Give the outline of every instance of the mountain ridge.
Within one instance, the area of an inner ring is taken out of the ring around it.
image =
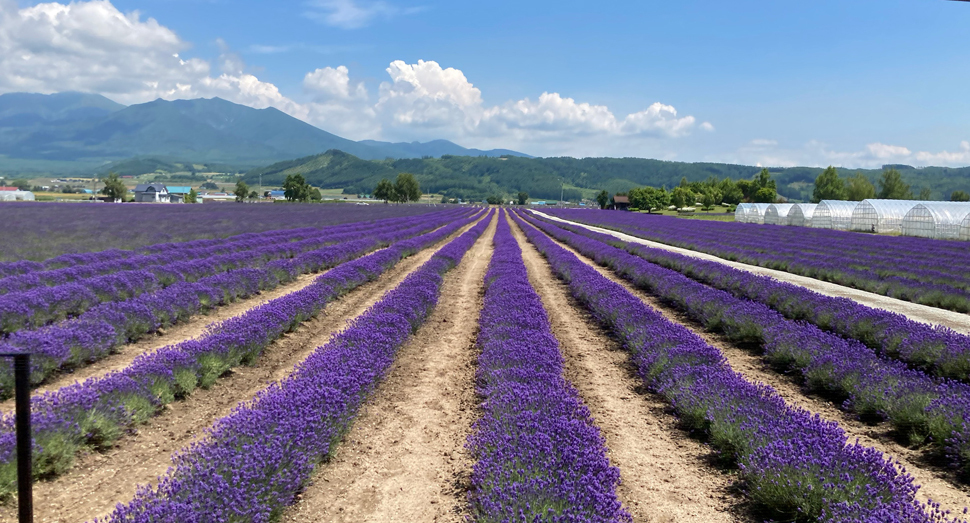
[[[0,154],[14,159],[103,162],[135,157],[156,156],[203,162],[216,162],[255,165],[266,164],[338,149],[366,159],[436,156],[443,154],[482,155],[523,154],[507,150],[485,151],[465,148],[446,140],[428,142],[396,143],[367,140],[358,142],[335,135],[273,108],[255,109],[216,97],[185,100],[157,100],[125,107],[97,94],[66,92],[46,95],[33,93],[9,93],[0,95]]]

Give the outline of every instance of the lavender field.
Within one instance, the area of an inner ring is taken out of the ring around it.
[[[773,232],[757,239],[763,227],[675,220],[616,212],[556,211],[566,223],[514,208],[402,205],[256,205],[170,206],[33,204],[0,208],[12,220],[0,239],[0,350],[30,353],[36,520],[109,522],[318,521],[637,522],[641,521],[964,522],[970,495],[970,335],[711,261],[630,242],[582,227],[580,222],[858,287],[958,310],[965,273],[933,256],[968,257],[958,244],[824,232],[801,240]],[[12,368],[0,368],[0,521],[16,519],[16,465]],[[104,232],[88,242],[82,232],[91,226]]]

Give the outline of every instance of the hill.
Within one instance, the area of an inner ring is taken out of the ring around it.
[[[274,108],[256,109],[217,98],[167,101],[159,100],[125,107],[99,95],[79,93],[60,93],[49,95],[26,93],[0,94],[0,155],[17,160],[75,161],[95,163],[139,157],[159,157],[186,162],[219,162],[228,164],[254,166],[338,149],[366,159],[436,156],[443,154],[479,155],[520,154],[512,151],[482,151],[465,148],[445,140],[422,143],[357,142],[337,136],[292,117]]]
[[[368,161],[340,151],[332,150],[322,154],[282,162],[247,172],[243,179],[256,184],[261,174],[263,185],[280,185],[288,174],[301,173],[313,185],[323,188],[344,188],[346,193],[369,193],[381,178],[393,178],[400,172],[414,173],[424,191],[475,200],[498,194],[513,195],[522,190],[534,198],[559,200],[561,190],[566,199],[590,198],[597,192],[604,189],[611,193],[622,192],[638,186],[676,186],[683,177],[692,182],[710,178],[750,179],[760,171],[761,167],[715,163],[693,163],[634,158],[546,158],[462,156],[444,155],[439,158],[429,158]],[[894,166],[900,170],[905,180],[918,192],[921,187],[930,188],[934,199],[946,199],[953,190],[970,190],[970,167],[958,168]],[[771,169],[781,195],[795,201],[809,201],[820,168],[795,167]],[[839,170],[840,175],[847,176],[860,172],[875,183],[882,169]]]

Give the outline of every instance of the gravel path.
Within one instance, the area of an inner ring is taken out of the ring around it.
[[[733,268],[756,274],[769,276],[775,279],[804,287],[824,295],[851,299],[866,306],[886,310],[904,315],[913,320],[933,325],[943,325],[961,333],[970,334],[970,315],[918,304],[811,278],[777,270],[731,261],[708,254],[655,242],[607,229],[561,219],[538,211],[532,210],[535,215],[555,221],[566,223],[593,231],[611,235],[624,241],[642,244],[647,246],[701,259],[718,262]]]

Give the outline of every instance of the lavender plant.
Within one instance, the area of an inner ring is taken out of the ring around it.
[[[207,387],[228,370],[237,365],[254,362],[270,343],[320,311],[326,304],[352,289],[374,279],[403,258],[440,241],[480,216],[472,216],[449,224],[429,233],[400,241],[387,248],[339,266],[317,278],[311,285],[252,309],[243,315],[210,326],[203,337],[167,347],[139,356],[126,368],[33,397],[31,407],[35,446],[33,466],[35,476],[47,477],[59,474],[71,467],[75,454],[85,445],[95,448],[107,448],[130,427],[152,416],[164,404],[191,393],[196,387]],[[15,416],[11,413],[0,417],[0,496],[9,495],[16,486]]]
[[[103,521],[108,523],[246,521],[262,523],[278,519],[282,511],[309,480],[315,468],[330,454],[355,418],[360,407],[393,362],[395,353],[435,308],[444,273],[454,267],[487,227],[489,220],[484,220],[437,252],[430,260],[407,278],[343,331],[301,363],[289,377],[275,383],[213,425],[204,439],[173,456],[175,464],[155,487],[142,487],[131,503],[120,505]]]
[[[598,522],[625,522],[633,521],[615,496],[620,472],[609,464],[604,441],[573,386],[563,376],[563,360],[540,298],[529,283],[521,252],[506,220],[500,217],[494,241],[495,249],[485,280],[486,284],[478,343],[481,353],[478,360],[477,389],[483,400],[483,414],[467,444],[477,460],[472,477],[472,506],[475,520],[480,522],[545,521]]]
[[[554,210],[550,212],[560,217],[618,230],[634,236],[711,254],[729,260],[785,271],[922,304],[962,312],[970,312],[970,274],[962,268],[970,264],[970,243],[910,237],[873,236],[852,232],[796,227],[685,220],[664,216],[596,211]]]
[[[689,330],[671,322],[532,227],[520,221],[530,241],[545,255],[556,274],[568,284],[572,294],[624,343],[638,372],[648,387],[666,398],[680,417],[685,428],[703,434],[725,462],[737,463],[744,492],[769,515],[790,520],[838,522],[884,521],[903,522],[947,521],[949,516],[934,506],[924,506],[913,497],[918,487],[892,461],[873,449],[848,442],[845,433],[834,423],[821,420],[818,416],[786,404],[770,387],[749,382],[731,369],[720,352]]]

